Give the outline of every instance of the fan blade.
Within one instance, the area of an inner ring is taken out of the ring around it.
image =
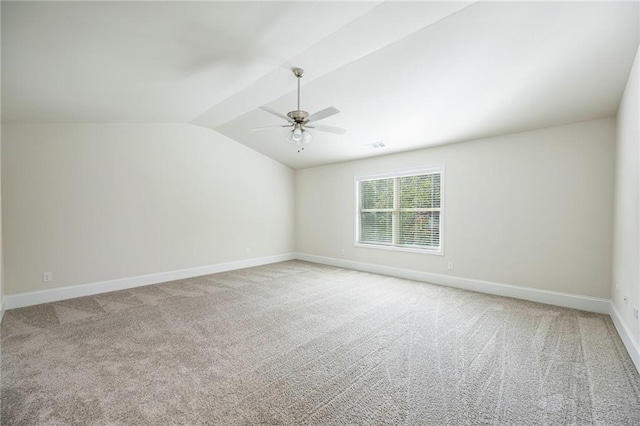
[[[250,130],[252,131],[261,130],[272,128],[278,128],[289,127],[293,127],[293,124],[289,125],[271,125],[258,127],[249,129]]]
[[[306,125],[304,127],[306,128],[310,128],[322,131],[336,134],[343,135],[347,132],[347,129],[324,125]]]
[[[266,106],[259,106],[260,109],[271,114],[283,119],[291,123],[295,122],[294,121],[286,115],[272,109]]]
[[[309,122],[309,123],[321,120],[331,116],[339,113],[340,111],[336,108],[332,106],[324,109],[315,113],[310,115],[305,122]]]

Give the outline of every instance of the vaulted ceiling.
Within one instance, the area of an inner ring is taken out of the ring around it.
[[[292,167],[300,168],[615,115],[639,42],[639,2],[398,2],[2,2],[2,122],[185,122],[208,127]],[[303,68],[301,108],[311,113],[332,105],[342,112],[321,122],[349,129],[345,136],[313,131],[313,140],[302,153],[286,141],[287,128],[250,131],[256,127],[286,122],[257,108],[263,104],[283,113],[296,109],[296,79],[289,69],[294,66]],[[387,146],[377,150],[367,146],[381,140]]]

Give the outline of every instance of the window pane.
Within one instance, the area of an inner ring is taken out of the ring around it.
[[[440,235],[440,212],[401,212],[399,215],[399,244],[404,245],[409,245],[431,247],[439,247]]]
[[[386,209],[393,208],[393,179],[377,179],[379,180],[361,181],[361,207],[364,209]]]
[[[363,212],[361,215],[361,232],[360,236],[361,242],[392,243],[392,212]]]
[[[378,178],[374,175],[358,177],[359,209],[358,213],[360,225],[357,231],[357,241],[364,244],[376,244],[389,248],[423,249],[424,252],[441,253],[442,245],[440,230],[442,178],[442,168],[435,166],[409,172],[398,172],[395,177],[391,172],[384,178]]]
[[[400,177],[400,208],[440,208],[440,173],[415,176]]]

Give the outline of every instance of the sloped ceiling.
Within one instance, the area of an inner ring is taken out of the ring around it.
[[[2,2],[2,120],[33,122],[188,122],[213,129],[294,168],[300,168],[615,115],[639,41],[639,2],[89,2]],[[285,140],[287,129],[277,128],[256,132],[249,128],[282,123],[278,118],[256,108],[264,104],[284,113],[296,108],[296,80],[289,68],[304,67],[301,108],[311,113],[332,105],[342,112],[321,122],[349,129],[344,136],[313,131],[314,140],[301,153]],[[366,145],[383,140],[386,148],[375,150]]]

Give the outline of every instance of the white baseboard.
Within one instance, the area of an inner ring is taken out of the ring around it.
[[[262,265],[295,259],[291,252],[286,254],[242,260],[212,265],[152,274],[79,285],[5,296],[6,309],[11,309],[74,298],[154,284],[233,270]]]
[[[4,315],[5,309],[5,299],[4,297],[0,303],[0,324]]]
[[[640,343],[635,338],[633,334],[624,321],[613,301],[610,301],[610,310],[609,314],[629,354],[635,365],[636,369],[640,372]]]
[[[436,284],[451,287],[514,298],[604,314],[610,314],[609,299],[598,298],[579,295],[504,284],[466,278],[438,274],[405,269],[340,259],[300,253],[295,253],[296,259],[374,273]]]

